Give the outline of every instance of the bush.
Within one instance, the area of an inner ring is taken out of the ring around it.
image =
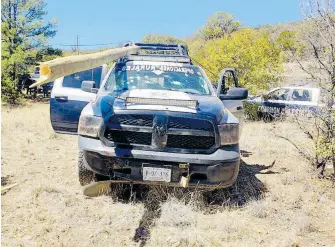
[[[241,25],[240,21],[235,21],[233,15],[228,13],[222,12],[216,12],[208,18],[206,23],[204,27],[199,30],[199,33],[203,39],[208,40],[220,38],[225,36],[228,35],[228,36],[234,32],[240,29]]]
[[[12,83],[9,79],[4,79],[3,81],[2,79],[1,92],[1,97],[2,101],[7,103],[11,105],[18,105],[23,103],[23,99],[22,94],[18,91],[17,91],[13,85],[13,81]]]
[[[241,85],[248,88],[250,92],[254,94],[260,91],[268,90],[270,86],[275,86],[280,78],[280,74],[282,70],[281,61],[281,48],[271,41],[269,35],[256,30],[246,29],[234,32],[230,35],[218,39],[210,40],[201,45],[196,41],[190,44],[190,49],[194,62],[198,63],[204,67],[208,75],[212,81],[217,81],[221,70],[226,67],[231,67],[237,69],[239,80]]]

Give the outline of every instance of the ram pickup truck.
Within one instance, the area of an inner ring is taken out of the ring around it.
[[[161,184],[180,186],[183,179],[188,181],[187,185],[214,188],[231,186],[237,178],[240,162],[239,143],[240,129],[239,118],[243,119],[242,99],[247,99],[248,89],[239,88],[236,73],[233,69],[223,69],[216,92],[202,68],[193,64],[185,45],[135,44],[141,48],[140,52],[120,58],[108,72],[106,65],[60,78],[55,81],[51,96],[50,105],[51,124],[56,132],[78,134],[79,151],[78,170],[80,185],[86,185],[94,181],[110,181],[122,183],[145,184]],[[234,87],[228,88],[226,84],[226,78],[234,78]]]

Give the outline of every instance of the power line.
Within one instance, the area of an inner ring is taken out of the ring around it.
[[[53,46],[69,46],[73,47],[80,46],[102,46],[106,45],[121,44],[126,42],[128,41],[122,41],[118,42],[105,43],[101,44],[77,44],[79,45],[75,44],[53,44]]]

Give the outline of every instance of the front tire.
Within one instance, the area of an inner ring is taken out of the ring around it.
[[[92,171],[87,169],[85,165],[87,165],[87,161],[85,159],[84,154],[81,150],[79,153],[78,160],[78,173],[79,183],[83,186],[90,184],[93,180],[94,182],[95,175]]]

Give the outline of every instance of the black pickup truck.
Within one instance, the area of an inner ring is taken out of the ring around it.
[[[78,166],[80,183],[85,186],[93,181],[104,181],[125,183],[164,184],[175,186],[201,186],[213,188],[232,186],[238,174],[240,162],[239,144],[240,128],[239,118],[243,118],[242,100],[248,97],[248,89],[239,88],[235,71],[231,69],[223,69],[216,90],[201,67],[194,65],[188,54],[187,47],[183,45],[144,44],[137,43],[128,45],[136,45],[141,48],[140,52],[120,58],[108,72],[105,65],[94,69],[57,79],[54,84],[51,96],[51,122],[55,131],[62,133],[77,133],[79,137],[79,159]],[[228,88],[226,78],[232,78],[234,83],[232,88]]]

